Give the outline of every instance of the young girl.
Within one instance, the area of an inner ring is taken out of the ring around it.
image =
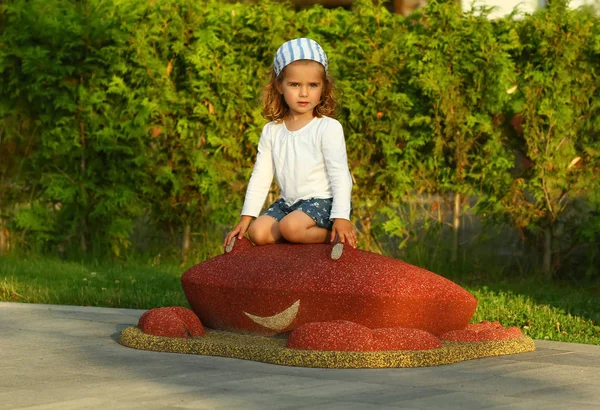
[[[240,221],[226,237],[224,243],[226,248],[236,236],[241,239],[248,230],[250,240],[256,245],[272,244],[283,240],[296,243],[323,243],[336,240],[356,247],[356,236],[350,219],[352,178],[349,171],[343,129],[338,121],[329,117],[335,110],[332,81],[328,73],[328,62],[326,54],[317,42],[306,38],[298,38],[284,43],[276,53],[270,82],[267,86],[264,101],[264,116],[271,121],[263,128],[258,147],[257,159],[248,186]],[[258,217],[275,175],[282,196]]]

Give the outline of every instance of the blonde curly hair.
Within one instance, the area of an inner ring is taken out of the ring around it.
[[[282,121],[284,117],[289,111],[289,107],[285,101],[284,97],[279,91],[279,87],[284,79],[286,68],[283,69],[279,76],[276,75],[272,66],[271,69],[271,78],[268,84],[264,87],[263,104],[263,116],[270,121]],[[334,117],[336,113],[337,105],[335,94],[335,86],[332,78],[328,73],[324,73],[323,86],[320,103],[313,109],[313,116],[320,118],[323,116]]]

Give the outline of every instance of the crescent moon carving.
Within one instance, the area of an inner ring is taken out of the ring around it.
[[[280,331],[286,328],[293,322],[297,315],[300,303],[300,300],[298,300],[289,307],[281,312],[271,316],[265,317],[257,316],[246,312],[242,312],[253,321],[258,324],[262,326],[276,331]]]

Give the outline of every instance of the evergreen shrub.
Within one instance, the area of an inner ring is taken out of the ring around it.
[[[123,255],[131,245],[135,227],[140,220],[157,231],[170,231],[187,241],[193,232],[209,241],[221,242],[223,231],[237,220],[263,124],[260,98],[275,51],[287,39],[304,36],[314,38],[327,50],[340,98],[339,120],[345,128],[350,166],[355,183],[353,201],[355,222],[362,234],[362,246],[373,250],[382,234],[399,238],[399,247],[416,235],[401,211],[403,206],[423,194],[457,198],[462,213],[472,206],[488,223],[509,223],[544,246],[544,269],[550,273],[559,269],[568,251],[584,249],[587,276],[598,252],[585,252],[585,243],[598,238],[597,203],[589,194],[598,188],[600,145],[598,134],[598,66],[600,51],[598,16],[564,9],[565,2],[553,1],[551,7],[519,20],[508,18],[490,21],[486,10],[464,13],[452,2],[431,1],[428,7],[404,18],[366,0],[357,0],[352,10],[315,7],[297,11],[288,5],[266,0],[251,4],[225,3],[215,0],[8,0],[0,6],[0,233],[9,231],[12,245],[44,252],[75,250],[100,257]],[[207,229],[212,229],[217,238],[207,238]]]

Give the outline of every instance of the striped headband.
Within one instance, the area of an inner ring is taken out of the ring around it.
[[[327,73],[328,69],[328,60],[326,54],[320,45],[314,40],[306,38],[298,38],[289,41],[280,46],[276,53],[274,60],[274,69],[277,77],[279,76],[283,69],[292,62],[299,60],[310,60],[315,61],[323,65]]]

